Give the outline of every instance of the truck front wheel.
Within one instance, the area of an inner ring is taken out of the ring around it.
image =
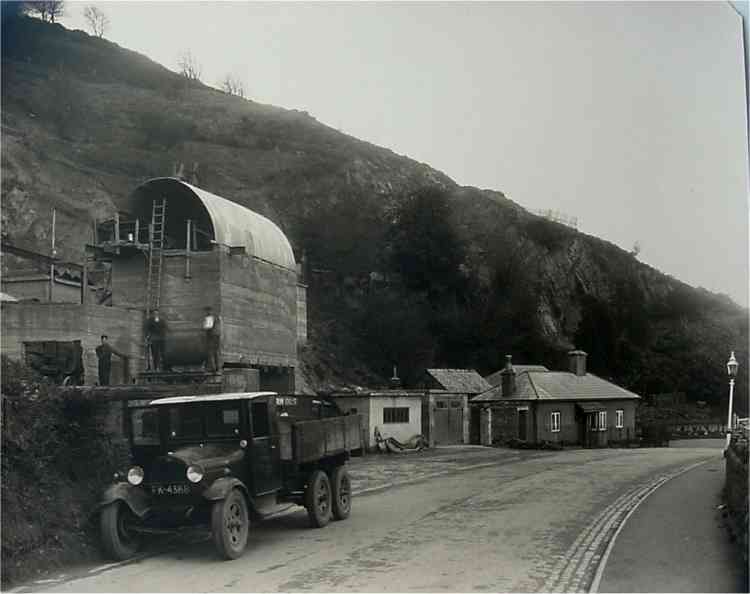
[[[133,529],[138,522],[138,518],[123,501],[117,500],[102,508],[100,516],[100,529],[102,542],[106,551],[111,558],[120,561],[126,560],[134,556],[140,547],[140,539]]]
[[[215,502],[212,507],[211,520],[212,535],[216,549],[220,556],[226,559],[235,559],[241,556],[246,546],[249,532],[249,517],[247,505],[244,494],[236,488],[231,490],[225,499]]]
[[[332,490],[332,510],[333,518],[337,520],[343,520],[349,517],[351,510],[351,484],[348,473],[344,466],[337,466],[333,471],[331,476]]]
[[[305,503],[310,521],[312,527],[319,528],[328,524],[331,518],[331,506],[332,500],[331,485],[327,474],[321,470],[314,470],[311,475],[307,487],[305,495]]]

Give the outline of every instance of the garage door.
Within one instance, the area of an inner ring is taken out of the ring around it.
[[[435,408],[435,443],[438,445],[459,444],[463,443],[463,408]]]

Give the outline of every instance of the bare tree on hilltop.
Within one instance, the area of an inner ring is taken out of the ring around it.
[[[220,86],[221,90],[228,94],[238,96],[245,99],[245,90],[243,82],[238,78],[236,78],[231,75],[228,75],[221,81]]]
[[[190,81],[199,81],[202,74],[202,68],[200,64],[190,51],[186,50],[178,59],[178,67],[180,71],[180,74]]]
[[[95,6],[86,6],[83,11],[83,15],[93,35],[102,38],[110,22],[108,18],[104,12]]]
[[[54,23],[56,19],[64,14],[65,4],[64,0],[43,0],[41,1],[30,1],[24,3],[28,13],[38,16],[42,21]]]

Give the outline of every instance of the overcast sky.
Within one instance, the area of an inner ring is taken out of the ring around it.
[[[438,168],[461,184],[500,190],[527,209],[553,209],[578,219],[578,228],[629,249],[640,241],[641,260],[692,285],[728,294],[739,304],[748,305],[748,169],[741,19],[728,3],[504,3],[432,3],[68,2],[65,26],[84,29],[83,6],[96,4],[112,21],[105,37],[175,70],[179,55],[189,49],[202,65],[204,83],[216,85],[227,73],[243,79],[248,97],[260,102],[307,111],[323,123]]]

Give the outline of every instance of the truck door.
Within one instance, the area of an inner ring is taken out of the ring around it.
[[[253,483],[253,495],[261,495],[279,489],[281,485],[279,438],[274,417],[275,413],[273,409],[274,397],[266,397],[250,401],[250,422],[252,435],[251,459]]]

